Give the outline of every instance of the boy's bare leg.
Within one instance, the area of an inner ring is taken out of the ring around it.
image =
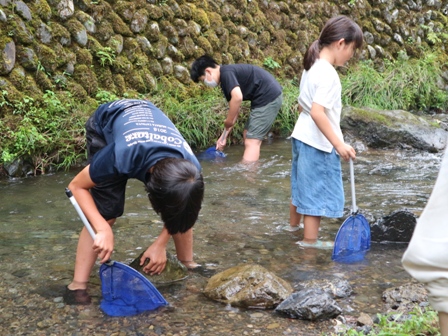
[[[187,268],[191,269],[200,265],[196,264],[193,259],[193,228],[184,233],[179,233],[172,236],[175,244],[176,252],[178,260],[182,262]]]
[[[85,289],[87,288],[87,284],[93,267],[97,258],[97,253],[94,252],[92,246],[93,246],[93,242],[92,238],[85,227],[81,231],[77,247],[77,249],[75,265],[73,281],[67,286],[70,290]],[[115,218],[108,221],[111,226],[115,223]]]
[[[439,323],[441,336],[448,336],[448,313],[443,312],[439,312],[438,314],[439,318]]]
[[[290,201],[290,226],[293,227],[298,227],[300,224],[301,219],[302,215],[299,213],[297,213],[297,208]]]
[[[260,150],[262,142],[261,140],[257,139],[248,139],[246,138],[247,130],[244,130],[243,135],[245,147],[245,150],[243,156],[242,163],[247,164],[249,164],[258,161],[260,156]]]
[[[309,243],[313,244],[317,241],[321,218],[320,216],[314,216],[304,215],[304,236],[303,240],[305,243]]]

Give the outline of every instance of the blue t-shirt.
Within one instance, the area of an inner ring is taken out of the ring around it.
[[[126,99],[103,104],[95,112],[94,117],[96,130],[105,140],[107,145],[94,155],[90,164],[90,177],[96,184],[119,177],[135,178],[144,182],[149,169],[160,160],[169,157],[186,159],[195,164],[200,172],[201,166],[187,143],[174,125],[165,114],[149,101]]]

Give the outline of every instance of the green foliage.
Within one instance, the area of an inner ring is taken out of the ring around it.
[[[263,63],[263,67],[264,66],[269,69],[272,70],[276,69],[281,68],[280,64],[277,62],[271,57],[266,57]]]
[[[344,330],[343,335],[350,336],[407,336],[411,335],[418,336],[423,336],[427,335],[436,336],[440,335],[438,324],[437,312],[429,309],[424,310],[417,306],[407,316],[403,316],[403,313],[378,314],[377,316],[379,321],[370,333],[366,334],[355,329]]]
[[[220,90],[205,89],[199,84],[194,87],[199,89],[190,91],[190,94],[185,94],[181,88],[176,88],[168,89],[162,86],[158,86],[155,94],[151,96],[150,100],[163,111],[173,122],[190,145],[194,148],[204,148],[213,144],[222,133],[224,120],[226,116],[228,108]],[[245,116],[244,109],[231,135],[230,141],[239,142],[244,122]]]
[[[298,110],[299,106],[297,101],[299,94],[299,89],[298,84],[296,80],[289,80],[282,83],[283,89],[283,102],[282,107],[274,123],[273,128],[273,132],[278,134],[280,136],[285,137],[289,136],[292,132],[294,126],[298,118]]]
[[[0,149],[2,153],[1,158],[1,163],[11,162],[15,159],[21,157],[31,160],[34,164],[35,170],[44,173],[48,166],[52,164],[67,168],[74,164],[82,154],[83,144],[79,140],[83,133],[85,118],[79,118],[78,107],[74,99],[63,102],[51,91],[46,91],[40,102],[26,96],[22,101],[8,101],[6,92],[2,90],[2,105],[6,105],[13,110],[12,115],[0,121],[0,131],[2,135]]]
[[[18,99],[9,98],[7,88],[0,92],[0,110],[6,111],[0,121],[0,164],[11,162],[15,159],[21,157],[33,163],[37,172],[44,172],[51,165],[66,169],[85,156],[84,124],[97,105],[122,98],[135,97],[131,93],[118,96],[112,92],[100,89],[96,93],[95,100],[89,100],[81,103],[67,92],[65,84],[68,74],[64,73],[54,77],[55,84],[63,91],[46,91],[42,99],[36,100],[26,96]],[[402,51],[396,61],[386,61],[382,71],[377,70],[371,61],[363,61],[349,68],[346,74],[341,76],[343,104],[358,107],[368,107],[382,109],[426,110],[448,108],[448,94],[437,85],[441,81],[442,63],[436,54],[428,54],[420,59],[411,59]],[[201,85],[194,84],[187,86],[161,78],[148,99],[143,94],[138,98],[150,100],[168,115],[194,149],[199,150],[214,144],[222,132],[224,123],[228,110],[228,104],[219,89],[208,89]],[[283,104],[271,130],[278,136],[286,137],[290,135],[298,116],[298,104],[299,86],[297,78],[280,82],[283,88]],[[227,144],[242,143],[243,129],[250,110],[250,103],[244,101],[237,122]],[[115,55],[106,50],[104,54],[98,53],[96,57],[104,57],[103,65],[109,65]],[[264,66],[274,67],[277,63],[271,58],[266,58]],[[38,72],[46,72],[42,65],[38,64]]]
[[[99,59],[100,64],[104,67],[109,65],[110,66],[114,64],[116,56],[115,51],[110,47],[104,47],[95,52],[96,57]]]
[[[95,97],[97,101],[101,104],[105,103],[119,99],[120,98],[116,95],[108,91],[102,90],[98,90]]]
[[[386,61],[383,71],[377,71],[371,61],[363,61],[348,69],[347,75],[341,77],[343,91],[342,95],[344,104],[359,107],[367,107],[383,109],[423,110],[448,108],[448,96],[444,90],[437,85],[441,80],[442,69],[438,56],[434,54],[428,54],[419,59],[409,59],[403,53],[396,61]]]

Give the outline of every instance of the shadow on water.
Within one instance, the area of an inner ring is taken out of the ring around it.
[[[64,306],[61,299],[63,288],[71,279],[78,235],[82,224],[64,193],[64,189],[77,171],[32,178],[0,181],[0,257],[2,261],[2,271],[0,277],[0,334],[5,335],[34,334],[82,334],[86,331],[108,334],[120,331],[127,335],[160,335],[169,333],[183,335],[278,335],[316,335],[332,332],[332,321],[312,323],[276,316],[272,311],[262,311],[238,309],[208,300],[200,293],[208,278],[194,273],[186,280],[158,288],[171,304],[170,308],[134,317],[112,319],[102,314],[98,307],[101,291],[98,275],[98,264],[92,273],[90,290],[95,304],[87,307]],[[288,224],[291,155],[289,140],[277,140],[263,146],[261,163],[251,169],[239,165],[243,147],[228,147],[226,160],[217,162],[202,161],[206,188],[203,210],[195,227],[195,251],[196,261],[206,266],[210,273],[221,271],[241,263],[258,263],[298,288],[302,281],[319,278],[337,278],[349,280],[356,294],[341,304],[345,314],[358,316],[359,312],[375,313],[383,311],[381,295],[385,289],[411,281],[399,262],[407,244],[374,244],[363,262],[351,265],[331,262],[331,251],[301,249],[295,243],[302,234],[283,232],[281,227]],[[442,155],[407,151],[368,151],[358,154],[355,166],[357,204],[361,211],[367,211],[378,218],[404,208],[419,216],[432,189]],[[142,185],[137,181],[129,181],[125,214],[115,225],[115,246],[114,259],[129,263],[145,249],[161,231],[162,224],[150,207]],[[322,219],[321,239],[333,240],[338,229],[345,218],[337,219]],[[348,165],[343,163],[344,179],[347,209],[351,204]],[[174,252],[173,244],[169,243],[169,251]]]

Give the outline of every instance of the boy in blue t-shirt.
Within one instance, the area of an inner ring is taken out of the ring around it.
[[[86,290],[90,274],[97,257],[103,263],[110,259],[114,246],[112,227],[117,217],[123,215],[127,179],[136,178],[144,183],[153,209],[160,215],[165,227],[155,241],[144,253],[140,261],[141,266],[148,257],[150,262],[142,269],[147,273],[160,275],[166,264],[166,244],[173,235],[178,259],[190,269],[199,266],[193,262],[193,237],[192,228],[198,217],[204,193],[204,184],[200,165],[190,147],[168,117],[149,101],[128,99],[116,101],[101,105],[86,123],[86,132],[89,163],[70,183],[68,187],[71,191],[96,232],[95,242],[85,228],[81,231],[78,244],[73,281],[67,287],[65,298],[67,303],[86,304],[91,302]]]

